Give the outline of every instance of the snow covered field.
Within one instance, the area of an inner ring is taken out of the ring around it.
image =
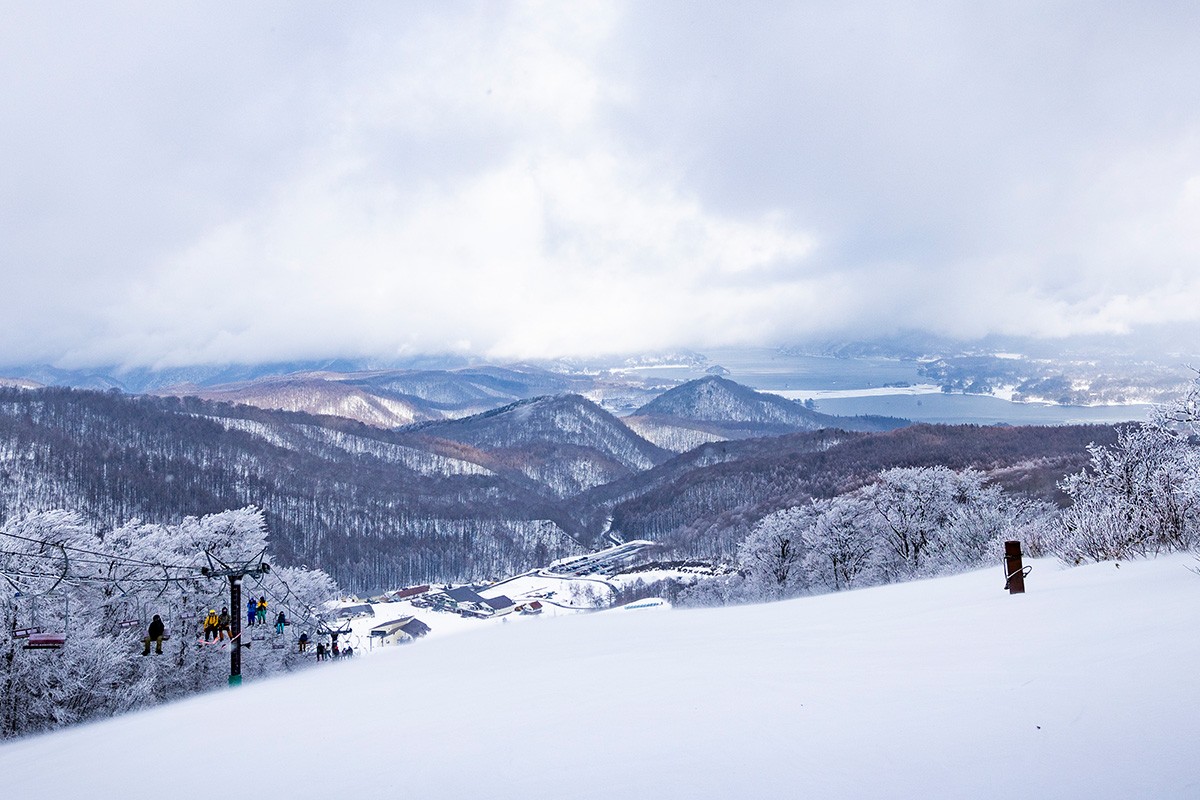
[[[502,798],[1013,798],[1200,798],[1200,679],[1200,577],[1185,569],[1192,557],[1063,569],[1052,561],[1037,561],[1023,597],[1003,593],[1001,569],[760,606],[705,610],[617,611],[480,627],[476,634],[442,637],[76,729],[0,746],[4,798],[209,798],[229,793],[264,798],[361,797]]]
[[[783,389],[779,390],[767,389],[762,391],[780,396],[792,400],[802,401],[808,399],[816,400],[869,397],[878,397],[892,395],[920,395],[941,393],[941,386],[929,384],[915,384],[904,386],[893,386],[846,389]]]

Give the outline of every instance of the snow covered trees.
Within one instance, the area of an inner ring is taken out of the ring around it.
[[[1069,563],[1110,560],[1173,550],[1191,549],[1200,544],[1200,459],[1195,440],[1200,431],[1200,377],[1196,377],[1173,405],[1157,409],[1149,422],[1120,429],[1114,447],[1089,446],[1091,461],[1088,469],[1068,477],[1059,485],[1074,501],[1061,517],[1061,524],[1052,541],[1054,552]]]
[[[759,522],[738,548],[738,560],[743,573],[755,596],[765,599],[779,598],[797,593],[803,586],[801,566],[804,554],[803,533],[813,524],[812,511],[808,507],[785,509],[770,515]]]
[[[982,473],[971,470],[956,471],[943,467],[885,469],[872,484],[846,494],[775,512],[760,520],[738,547],[739,580],[726,580],[718,592],[699,586],[690,595],[692,601],[776,599],[814,590],[837,590],[965,569],[999,558],[1002,541],[1032,535],[1038,541],[1052,510],[1043,503],[1004,493],[998,486],[987,484]]]
[[[894,468],[881,471],[872,482],[856,490],[770,514],[755,525],[738,549],[739,579],[728,579],[715,592],[699,586],[689,594],[698,601],[771,599],[813,590],[834,590],[956,571],[1000,560],[1002,543],[1012,538],[1023,542],[1029,555],[1054,554],[1071,563],[1117,559],[1198,547],[1200,538],[1200,378],[1173,408],[1160,410],[1151,422],[1118,428],[1113,446],[1089,445],[1090,467],[1059,483],[1073,503],[1060,512],[1047,503],[1004,491],[981,472],[940,467]]]
[[[864,498],[874,511],[876,519],[875,529],[880,546],[877,562],[887,580],[915,576],[928,566],[926,562],[945,548],[946,532],[954,515],[956,505],[969,503],[977,497],[981,483],[974,472],[956,473],[944,467],[926,468],[898,468],[887,470],[880,474],[878,482],[864,490]]]
[[[1066,478],[1061,486],[1074,502],[1062,515],[1061,528],[1054,544],[1055,552],[1069,562],[1112,560],[1162,551],[1194,547],[1200,537],[1200,457],[1186,438],[1161,418],[1153,422],[1121,429],[1114,448],[1090,447],[1091,469]]]
[[[0,739],[102,717],[223,685],[228,677],[228,650],[197,644],[197,624],[204,612],[228,603],[228,580],[203,576],[199,568],[208,565],[207,553],[226,563],[242,563],[260,556],[269,543],[262,512],[254,507],[183,520],[177,525],[147,525],[134,521],[100,537],[76,515],[50,511],[15,519],[0,527],[0,723]],[[246,578],[245,591],[266,595],[302,630],[306,623],[315,634],[315,609],[337,594],[337,587],[323,571],[278,567],[258,579]],[[287,636],[286,645],[275,649],[268,640],[243,656],[243,672],[252,677],[295,668],[303,661]],[[142,639],[154,614],[162,616],[169,638],[161,656],[142,657]],[[26,649],[29,628],[66,636],[61,648],[37,651]]]
[[[870,529],[866,504],[856,497],[841,496],[814,504],[817,515],[812,525],[803,532],[806,552],[804,565],[810,579],[813,583],[835,591],[852,588],[871,570],[876,544]]]

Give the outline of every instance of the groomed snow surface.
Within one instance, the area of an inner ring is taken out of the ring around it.
[[[617,611],[480,627],[477,633],[436,638],[100,723],[0,746],[4,798],[211,798],[229,795],[263,798],[713,798],[1200,798],[1200,580],[1190,556],[1064,569],[1051,561],[1036,561],[1024,597],[1003,593],[1001,569],[760,606],[704,610]]]

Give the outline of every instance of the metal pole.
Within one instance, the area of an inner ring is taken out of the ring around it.
[[[230,587],[231,629],[230,676],[228,682],[230,686],[236,686],[241,684],[241,656],[240,652],[241,644],[240,636],[241,630],[241,587],[242,575],[229,575]]]
[[[1025,592],[1021,546],[1019,541],[1005,541],[1005,557],[1006,587],[1012,595]]]

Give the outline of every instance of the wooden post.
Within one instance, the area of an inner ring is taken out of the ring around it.
[[[1019,541],[1005,541],[1005,562],[1006,582],[1005,586],[1011,594],[1025,593],[1024,578],[1024,568],[1022,562],[1022,553]]]

